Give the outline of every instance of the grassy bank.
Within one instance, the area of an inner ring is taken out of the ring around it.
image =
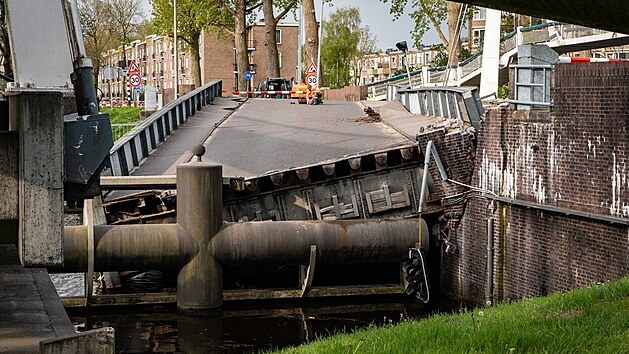
[[[450,315],[439,315],[419,321],[406,321],[400,324],[357,331],[351,334],[343,334],[320,340],[295,348],[284,349],[284,353],[473,353],[481,352],[492,353],[544,352],[551,353],[580,352],[613,353],[629,353],[629,276],[618,281],[564,293],[557,293],[544,298],[538,298]]]
[[[110,115],[110,120],[112,124],[121,124],[132,123],[136,122],[140,119],[139,112],[144,108],[140,107],[116,107],[110,108],[106,107],[100,109],[100,113],[106,113]]]

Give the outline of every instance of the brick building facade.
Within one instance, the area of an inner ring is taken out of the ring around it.
[[[225,33],[210,32],[203,34],[200,44],[201,48],[201,63],[202,81],[206,82],[217,79],[223,80],[223,90],[229,90],[236,89],[235,78],[236,67],[234,41],[233,37]],[[298,24],[277,24],[276,37],[279,55],[280,71],[280,76],[288,79],[296,77],[298,58]],[[268,73],[266,72],[267,58],[265,47],[265,31],[264,24],[257,24],[249,27],[248,41],[249,59],[250,67],[246,69],[252,71],[253,75],[252,82],[254,87],[258,87],[259,83],[266,80]]]
[[[434,140],[451,178],[523,203],[496,202],[483,198],[471,198],[450,208],[446,205],[445,218],[450,220],[449,243],[456,245],[456,252],[443,255],[441,270],[441,290],[448,296],[471,303],[484,303],[487,275],[487,219],[493,219],[493,299],[509,300],[542,295],[621,277],[629,273],[629,157],[628,152],[629,139],[629,63],[585,64],[556,65],[553,74],[551,95],[555,104],[549,111],[515,111],[503,109],[490,110],[475,140],[471,135],[436,131],[420,136],[421,147],[429,140]],[[439,180],[437,171],[431,171],[438,192],[432,198],[436,200],[464,191],[459,187]],[[558,207],[571,212],[554,212],[544,207]]]
[[[130,88],[127,83],[127,69],[123,59],[133,60],[138,64],[144,85],[152,85],[163,95],[163,104],[168,103],[174,96],[175,61],[172,40],[166,36],[150,35],[143,41],[135,41],[125,46],[125,56],[121,46],[108,52],[101,61],[102,65],[98,79],[98,84],[104,98],[112,97],[114,101],[123,100]],[[201,81],[205,83],[218,79],[223,80],[224,91],[234,89],[235,52],[233,37],[226,33],[217,33],[212,30],[202,34],[200,43]],[[278,24],[276,35],[280,57],[280,70],[282,78],[296,77],[298,24]],[[248,44],[250,63],[250,70],[254,72],[253,82],[255,87],[268,76],[266,72],[265,29],[263,24],[256,24],[249,27],[249,37]],[[192,75],[192,63],[190,53],[183,51],[179,51],[179,93],[185,93],[194,89],[194,79]],[[106,79],[104,66],[114,67],[114,77],[110,80]],[[138,98],[139,94],[132,93],[132,98]]]

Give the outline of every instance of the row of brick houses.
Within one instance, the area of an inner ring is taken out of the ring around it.
[[[110,50],[101,60],[101,68],[98,78],[98,85],[104,98],[120,102],[130,94],[134,98],[138,98],[142,95],[132,92],[127,82],[127,65],[132,59],[138,65],[143,84],[155,87],[162,96],[164,105],[174,98],[175,72],[175,63],[173,41],[167,36],[149,35],[142,41],[138,40],[125,45],[124,53],[122,47]],[[205,83],[218,79],[223,80],[223,90],[230,90],[236,87],[235,82],[236,67],[235,60],[235,51],[233,37],[226,33],[218,33],[214,31],[207,31],[201,35],[200,50],[201,82]],[[281,77],[296,77],[298,24],[278,24],[276,35],[278,46]],[[249,53],[249,70],[254,73],[252,82],[255,87],[268,76],[266,72],[267,61],[264,38],[265,30],[263,23],[257,23],[249,27],[248,49]],[[192,64],[191,56],[187,51],[179,50],[179,93],[185,93],[194,89],[194,79],[192,75]],[[112,70],[105,70],[105,66],[113,69],[113,78],[110,78]]]

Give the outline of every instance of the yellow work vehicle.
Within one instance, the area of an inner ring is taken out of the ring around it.
[[[306,104],[310,102],[315,98],[318,100],[319,104],[322,103],[321,98],[321,92],[318,87],[310,88],[307,84],[303,83],[297,83],[291,88],[290,93],[290,99],[297,99],[299,104]]]

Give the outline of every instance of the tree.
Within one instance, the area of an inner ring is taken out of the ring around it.
[[[331,14],[329,20],[323,23],[324,35],[322,39],[322,53],[321,57],[323,69],[323,81],[332,87],[338,88],[350,85],[351,82],[350,69],[351,62],[356,58],[361,35],[364,30],[360,26],[361,22],[360,18],[359,9],[352,7],[346,7],[337,10]]]
[[[267,72],[270,77],[280,77],[279,58],[276,36],[277,24],[290,10],[294,8],[297,3],[297,0],[275,0],[275,1],[282,9],[276,16],[274,12],[274,0],[268,0],[263,0],[263,9],[265,28],[265,40],[264,44],[267,51]]]
[[[11,55],[8,32],[6,25],[6,14],[5,9],[4,0],[0,0],[0,53],[2,57],[3,72],[5,76],[13,77],[13,74],[11,60]]]
[[[228,12],[233,16],[234,22],[233,30],[234,40],[234,45],[236,49],[236,63],[239,75],[237,84],[239,87],[246,88],[247,82],[243,73],[249,69],[248,41],[247,16],[254,10],[262,6],[262,0],[211,0],[214,5]]]
[[[117,42],[117,37],[112,29],[111,17],[106,15],[110,13],[108,0],[83,0],[78,3],[79,14],[86,54],[93,62],[93,73],[95,78],[98,77],[101,66],[101,60],[104,54],[110,49],[116,46]]]
[[[125,46],[129,39],[132,38],[138,29],[140,24],[143,20],[143,14],[141,0],[107,0],[108,6],[108,14],[110,23],[112,27],[112,31],[117,34],[118,39],[122,42],[123,58],[126,60]],[[96,16],[102,16],[105,14],[97,13]]]
[[[177,16],[178,24],[177,29],[178,39],[180,39],[185,43],[185,47],[190,50],[192,61],[192,73],[196,88],[202,85],[201,79],[200,60],[200,37],[202,32],[209,30],[210,25],[221,27],[230,28],[233,26],[233,20],[230,15],[221,7],[217,6],[210,0],[177,0]],[[173,37],[173,18],[174,12],[172,0],[151,0],[153,11],[153,24],[161,34]]]
[[[453,57],[458,57],[458,53],[460,48],[457,37],[457,23],[460,18],[466,18],[473,8],[466,5],[466,11],[461,14],[462,4],[451,1],[440,0],[380,0],[385,3],[391,2],[391,7],[390,11],[397,19],[404,13],[406,5],[410,1],[414,10],[409,14],[415,23],[415,27],[411,33],[416,47],[420,47],[423,36],[430,29],[431,25],[436,31],[444,47],[448,49],[448,53],[454,53]],[[448,37],[445,36],[440,26],[446,19],[448,27]]]
[[[303,19],[305,34],[305,45],[304,49],[305,59],[304,57],[305,62],[316,61],[318,54],[319,39],[318,32],[318,27],[319,25],[316,20],[314,0],[303,0],[302,5]]]
[[[373,54],[376,50],[376,36],[370,32],[369,26],[364,26],[366,27],[360,29],[358,42],[356,55],[353,61],[354,79],[354,85],[359,86],[360,84],[360,75],[363,69],[369,65],[369,61],[367,57],[368,54]]]

